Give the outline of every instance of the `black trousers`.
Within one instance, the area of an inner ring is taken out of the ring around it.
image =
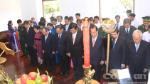
[[[81,80],[79,79],[83,78],[83,66],[82,68],[83,64],[83,60],[82,56],[72,56],[72,58],[74,69],[74,79],[77,80]]]
[[[36,66],[38,64],[37,59],[36,51],[32,46],[28,46],[29,55],[31,60],[30,61],[30,62],[32,66]]]
[[[148,72],[144,73],[143,72],[142,68],[141,70],[139,69],[135,69],[130,67],[129,69],[130,75],[132,79],[132,80],[134,83],[138,83],[138,82],[142,84],[143,84],[148,81]]]
[[[55,69],[55,56],[50,53],[45,52],[44,54],[43,61],[44,59],[42,66],[44,67],[42,68],[47,68],[49,70],[47,71],[53,72]]]
[[[100,80],[101,75],[101,71],[100,64],[95,64],[97,65],[92,65],[92,69],[96,70],[95,71],[93,78],[94,79],[98,81]]]
[[[70,58],[68,56],[64,55],[62,55],[64,56],[60,55],[61,58],[60,63],[61,69],[63,74],[69,73],[70,67]]]

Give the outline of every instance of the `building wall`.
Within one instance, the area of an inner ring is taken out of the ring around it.
[[[7,28],[7,24],[8,20],[18,20],[16,19],[21,17],[21,9],[19,5],[20,4],[19,0],[1,0],[0,7],[0,31],[6,30]]]
[[[136,17],[139,19],[141,19],[141,17],[146,16],[150,16],[150,4],[149,6],[150,0],[135,0],[135,9]]]
[[[60,14],[63,16],[67,16],[65,15],[70,16],[74,15],[72,16],[74,16],[76,12],[77,14],[77,12],[81,13],[81,17],[87,16],[90,17],[88,16],[93,16],[98,15],[99,17],[99,3],[98,2],[100,1],[96,0],[60,0],[60,4],[61,12]]]
[[[29,19],[34,16],[37,20],[37,22],[42,15],[43,17],[42,4],[42,0],[1,0],[0,7],[0,31],[7,30],[7,24],[8,20],[13,20],[15,26],[16,25],[16,21],[19,17],[20,18],[24,20]],[[60,0],[60,4],[61,12],[60,14],[63,16],[71,16],[78,12],[82,13],[81,14],[81,17],[88,16],[92,16],[99,15],[99,5],[98,0]],[[150,15],[150,4],[149,6],[150,0],[135,0],[135,12],[137,16],[137,19],[141,19],[141,17],[148,15]],[[105,11],[108,11],[110,9],[106,8],[107,10]],[[105,4],[100,3],[103,5]]]
[[[38,21],[40,17],[43,16],[42,7],[42,0],[1,0],[0,3],[1,1],[0,6],[0,31],[8,30],[7,29],[7,24],[8,20],[12,20],[15,27],[17,24],[16,22],[18,18],[19,19],[27,20],[34,16]]]

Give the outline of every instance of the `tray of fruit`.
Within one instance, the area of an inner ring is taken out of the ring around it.
[[[46,70],[46,74],[40,74],[39,70],[37,68],[37,72],[31,72],[28,74],[23,74],[19,77],[21,78],[18,78],[15,82],[15,84],[53,84],[53,77],[50,77],[48,72]]]

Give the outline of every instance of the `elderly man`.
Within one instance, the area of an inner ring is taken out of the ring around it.
[[[135,30],[133,33],[132,38],[133,36],[133,41],[130,42],[128,46],[129,46],[128,53],[128,57],[127,61],[128,59],[128,64],[131,77],[134,83],[135,82],[142,82],[146,81],[147,77],[147,71],[149,67],[149,62],[148,64],[149,60],[149,44],[146,42],[142,40],[142,32],[139,30]],[[139,83],[142,84],[144,83]]]

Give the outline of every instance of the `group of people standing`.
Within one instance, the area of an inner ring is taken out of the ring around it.
[[[30,64],[35,67],[38,63],[42,68],[46,68],[51,72],[55,72],[56,70],[56,64],[59,64],[61,69],[60,75],[67,76],[69,75],[71,59],[73,63],[74,77],[74,79],[77,80],[81,79],[83,76],[83,60],[84,52],[83,45],[82,20],[79,13],[75,14],[76,18],[76,22],[73,22],[73,18],[71,15],[70,17],[66,16],[64,18],[64,22],[62,16],[52,17],[50,19],[51,23],[47,23],[47,26],[46,24],[46,20],[42,17],[39,22],[38,25],[33,17],[31,20],[22,22],[21,19],[17,20],[18,26],[17,30],[13,30],[13,32],[19,32],[19,38],[17,39],[17,43],[21,45],[19,49],[22,50],[23,54],[29,57],[30,61]],[[143,79],[139,79],[135,78],[135,74],[136,75],[142,74],[140,75],[146,74],[147,77],[147,75],[150,63],[149,64],[150,54],[149,52],[150,48],[150,42],[144,39],[143,34],[142,34],[144,29],[146,30],[144,32],[146,32],[150,33],[150,26],[149,26],[145,29],[144,25],[142,29],[139,25],[139,29],[131,25],[132,21],[132,20],[128,18],[124,19],[123,24],[124,25],[118,25],[119,19],[120,21],[120,16],[117,15],[115,18],[116,18],[116,29],[115,31],[111,33],[111,45],[110,52],[109,69],[122,69],[128,67],[133,81],[143,81]],[[90,17],[89,19],[90,41],[90,63],[92,67],[95,71],[94,78],[95,79],[99,81],[101,79],[102,71],[102,66],[105,65],[106,55],[106,45],[107,47],[106,33],[102,30],[100,18],[97,16],[93,17],[95,18]],[[9,31],[12,31],[13,27],[9,27]],[[130,16],[133,16],[133,13],[131,13]],[[148,38],[149,40],[150,37],[145,38],[147,39]]]

